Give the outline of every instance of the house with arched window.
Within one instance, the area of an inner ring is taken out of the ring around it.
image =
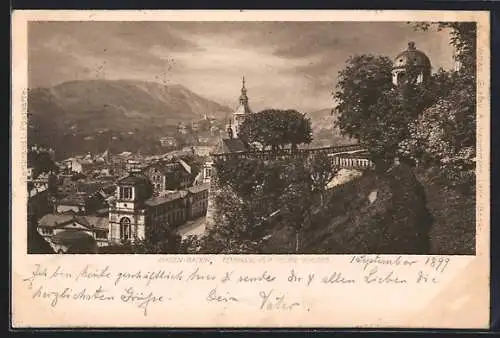
[[[146,215],[145,202],[152,194],[152,188],[151,183],[147,177],[139,173],[132,173],[127,176],[119,180],[116,185],[116,198],[114,202],[110,207],[109,214],[109,241],[116,243],[120,243],[128,241],[132,241],[136,238],[144,238],[145,234]]]
[[[145,238],[148,227],[154,227],[167,226],[174,229],[186,223],[187,221],[202,217],[206,214],[208,197],[208,184],[194,186],[181,190],[177,190],[160,194],[153,194],[153,182],[147,176],[139,173],[132,173],[117,182],[115,203],[110,206],[109,217],[109,241],[115,244],[119,244]]]

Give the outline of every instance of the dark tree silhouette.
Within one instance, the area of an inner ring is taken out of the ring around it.
[[[310,120],[296,110],[289,110],[269,109],[253,114],[251,114],[245,119],[240,128],[239,137],[250,143],[257,142],[261,144],[265,147],[269,147],[276,150],[289,145],[293,150],[300,144],[309,144],[312,140],[312,133]]]

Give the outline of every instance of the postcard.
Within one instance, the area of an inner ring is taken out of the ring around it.
[[[11,295],[13,328],[187,328],[274,328],[487,328],[489,324],[490,31],[489,12],[476,11],[261,10],[147,11],[35,11],[15,10],[12,22],[12,88]]]

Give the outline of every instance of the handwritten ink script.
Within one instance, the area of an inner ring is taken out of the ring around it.
[[[334,288],[343,288],[347,291],[358,285],[373,286],[421,286],[439,284],[452,264],[451,258],[437,256],[409,258],[404,256],[355,255],[345,257],[345,264],[334,265],[324,261],[308,264],[272,264],[272,258],[263,265],[257,261],[222,262],[216,269],[210,260],[200,260],[182,264],[162,258],[153,269],[91,264],[76,268],[73,264],[47,265],[35,264],[28,274],[23,277],[23,284],[29,290],[32,301],[45,302],[50,308],[59,308],[65,303],[94,303],[98,306],[103,303],[111,303],[132,308],[147,316],[152,311],[159,311],[173,301],[183,301],[184,297],[191,297],[189,301],[204,302],[212,306],[228,307],[241,305],[250,306],[259,311],[273,311],[288,312],[304,310],[310,311],[314,304],[305,297],[309,290],[317,290],[316,295]]]

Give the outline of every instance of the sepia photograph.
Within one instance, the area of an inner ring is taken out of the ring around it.
[[[490,17],[487,11],[371,11],[367,10],[293,11],[171,11],[30,10],[14,12],[12,25],[11,304],[12,328],[408,328],[487,328],[490,324],[490,182]]]
[[[407,254],[476,255],[476,22],[262,21],[32,21],[27,23],[27,187],[28,191],[27,252],[31,254]]]

